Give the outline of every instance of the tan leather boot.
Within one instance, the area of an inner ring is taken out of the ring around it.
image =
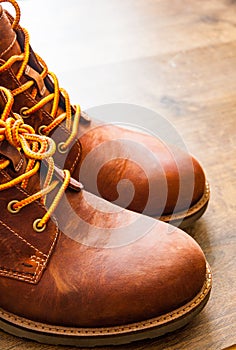
[[[21,114],[38,133],[51,136],[57,144],[57,150],[54,157],[56,163],[59,167],[69,169],[75,179],[82,178],[86,189],[110,201],[114,201],[121,206],[169,222],[186,226],[200,217],[204,212],[207,206],[209,198],[209,188],[202,168],[196,159],[177,148],[166,144],[159,139],[147,134],[123,128],[113,125],[108,125],[92,120],[77,107],[71,106],[69,97],[64,89],[60,89],[55,75],[48,72],[48,68],[42,59],[34,53],[29,44],[29,36],[27,31],[19,26],[20,10],[15,0],[4,1],[0,2],[9,2],[14,5],[16,12],[15,20],[0,7],[0,84],[11,90],[15,96],[14,111]],[[131,195],[127,183],[127,179],[134,187]]]
[[[55,141],[45,136],[35,135],[33,128],[25,124],[20,116],[10,112],[14,100],[9,91],[0,87],[0,247],[0,328],[12,334],[45,343],[84,346],[90,346],[127,343],[136,340],[156,337],[180,328],[190,321],[205,305],[209,297],[211,286],[211,274],[203,253],[195,241],[181,230],[166,223],[118,207],[102,199],[82,190],[82,185],[72,178],[68,170],[61,171],[55,167],[52,158],[55,148]]]

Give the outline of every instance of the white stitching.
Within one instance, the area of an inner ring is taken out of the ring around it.
[[[6,224],[1,220],[0,219],[0,223],[11,232],[21,240],[29,246],[34,250],[38,252],[38,253],[44,255],[42,256],[47,257],[47,255],[46,255],[31,244],[28,242],[15,231],[12,229]]]
[[[7,49],[1,53],[0,57],[3,57],[4,55],[5,54],[13,47],[15,43],[17,38],[16,39],[16,34],[14,39]]]
[[[52,217],[54,222],[55,228],[54,240],[52,241],[51,246],[47,254],[42,253],[42,252],[28,242],[16,232],[10,228],[10,227],[0,220],[0,223],[25,243],[36,251],[44,257],[44,259],[39,257],[37,257],[34,255],[31,257],[33,262],[34,261],[38,264],[35,271],[34,275],[31,277],[27,276],[24,272],[20,273],[8,270],[1,268],[0,271],[0,276],[2,275],[4,276],[15,277],[20,280],[33,283],[37,282],[43,269],[47,262],[55,245],[56,239],[57,241],[58,231],[58,224],[56,219],[53,215]],[[17,189],[23,193],[24,195],[29,196],[29,194],[23,190],[23,189],[16,185]],[[0,172],[6,179],[10,179],[10,176],[2,170]],[[40,203],[41,202],[36,201],[35,202],[36,204],[44,209],[46,208]],[[42,265],[39,264],[41,263],[37,260],[41,260],[42,264]]]

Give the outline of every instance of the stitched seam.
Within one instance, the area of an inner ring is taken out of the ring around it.
[[[131,331],[138,331],[142,327],[148,328],[157,326],[164,321],[169,322],[173,321],[177,318],[182,317],[184,314],[200,304],[208,294],[210,292],[212,279],[211,272],[208,266],[206,276],[206,280],[201,290],[192,301],[191,301],[184,306],[171,312],[156,318],[141,322],[136,323],[129,325],[120,326],[114,327],[100,328],[81,328],[59,327],[55,327],[47,325],[40,323],[35,323],[31,321],[8,313],[0,309],[0,314],[6,317],[6,320],[18,323],[19,322],[22,326],[31,327],[37,328],[38,331],[42,330],[52,332],[56,332],[60,334],[86,334],[87,336],[90,334],[103,335]]]
[[[12,48],[16,41],[16,34],[14,39],[7,49],[5,51],[4,50],[0,56],[1,57],[5,56],[3,55],[5,54]]]
[[[18,275],[18,274],[21,275],[27,275],[32,276],[36,275],[34,273],[26,272],[21,272],[17,270],[15,270],[2,266],[0,267],[0,271],[2,271],[4,273]],[[29,278],[31,278],[30,276]]]
[[[76,158],[75,159],[75,160],[72,165],[71,169],[72,173],[74,169],[76,164],[78,161],[80,157],[80,153],[78,153]],[[80,150],[80,144],[78,140],[75,142],[79,145],[78,146]]]
[[[55,245],[57,238],[59,230],[58,229],[58,224],[56,218],[52,215],[51,220],[53,217],[54,223],[56,228],[54,236],[54,240],[52,241],[51,246],[47,254],[42,253],[42,252],[28,242],[26,240],[13,230],[10,227],[0,220],[0,223],[16,236],[25,243],[44,257],[44,259],[37,257],[34,254],[31,258],[33,262],[34,260],[38,265],[36,268],[34,275],[30,278],[23,273],[21,273],[5,272],[0,270],[0,275],[8,276],[10,277],[14,277],[20,280],[25,281],[37,282],[43,269],[47,262]],[[19,191],[26,195],[27,196],[29,196],[27,192],[26,192],[21,188],[17,185],[14,187],[17,187]],[[0,171],[0,172],[6,179],[10,179],[10,176],[6,173],[4,171]],[[38,205],[44,209],[46,208],[39,202],[35,201]],[[40,263],[41,260],[42,266]]]
[[[205,190],[203,195],[198,202],[188,209],[185,210],[178,213],[168,215],[164,215],[159,218],[159,220],[166,221],[173,220],[171,221],[176,220],[183,217],[187,217],[190,216],[196,212],[196,210],[200,209],[208,202],[210,195],[210,187],[208,183],[206,182]]]
[[[53,239],[52,245],[47,255],[39,251],[38,252],[42,254],[44,256],[48,258],[55,244],[58,234],[59,230],[58,229],[58,224],[55,216],[53,215],[52,214],[51,219],[52,221],[52,218],[56,228],[54,240]],[[17,189],[27,196],[29,197],[29,194],[26,192],[21,188],[17,185],[16,184]],[[0,172],[6,179],[10,179],[10,176],[2,170]],[[36,201],[33,203],[35,203],[42,208],[46,210],[46,209],[40,202]],[[38,249],[34,247],[35,251],[36,250]]]
[[[16,236],[30,247],[36,251],[40,254],[41,254],[45,257],[47,257],[47,255],[46,255],[39,250],[31,244],[28,242],[15,231],[12,229],[6,224],[0,220],[0,222],[2,225],[3,226],[6,228]]]
[[[35,280],[39,277],[40,273],[45,265],[45,260],[39,258],[37,259],[38,258],[34,255],[35,256],[31,256],[31,260],[35,262],[37,265],[37,266],[34,273],[33,279]],[[47,259],[47,256],[46,257]]]
[[[5,271],[0,271],[0,276],[3,276],[13,278],[26,282],[37,282],[43,269],[44,265],[40,265],[37,271],[37,275],[35,274],[30,277],[24,273],[19,273],[9,271],[3,272]]]
[[[56,228],[53,242],[52,243],[50,248],[46,257],[45,264],[47,263],[53,249],[55,245],[58,235],[59,231],[58,230],[58,224],[56,218],[53,216],[52,216],[54,220],[54,223]]]
[[[28,197],[30,197],[30,194],[24,190],[20,187],[18,186],[20,185],[16,185],[13,187],[15,187],[22,193]],[[0,173],[8,180],[12,179],[11,178],[4,170],[1,170]],[[45,210],[48,210],[45,208],[46,207],[42,205],[39,200],[37,200],[33,202]]]
[[[11,270],[6,268],[1,268],[0,272],[0,276],[1,275],[8,277],[16,278],[23,281],[30,282],[37,282],[44,267],[45,267],[47,259],[45,260],[39,257],[36,257],[34,254],[32,257],[31,255],[31,260],[35,262],[37,265],[37,266],[34,273],[32,274],[25,272],[20,272],[15,270]]]
[[[41,258],[36,256],[37,255],[32,255],[30,259],[33,261],[37,262],[35,263],[40,263],[45,261],[45,260]]]

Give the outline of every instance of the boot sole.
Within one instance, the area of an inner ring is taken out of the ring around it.
[[[187,210],[169,215],[165,215],[160,217],[155,218],[179,227],[182,228],[189,226],[203,215],[207,208],[210,196],[210,187],[208,182],[206,182],[205,187],[204,193],[200,200],[195,204]]]
[[[159,337],[183,327],[191,321],[204,307],[209,299],[212,283],[212,277],[210,268],[207,264],[207,270],[205,282],[201,290],[192,301],[177,309],[171,312],[158,317],[141,322],[121,326],[101,328],[75,328],[54,326],[28,320],[0,309],[0,328],[6,332],[19,337],[28,339],[47,344],[72,346],[85,347],[89,347],[125,344],[140,340],[156,338]]]

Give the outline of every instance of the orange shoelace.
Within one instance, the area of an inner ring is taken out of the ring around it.
[[[0,192],[21,183],[22,189],[26,189],[29,179],[39,171],[40,167],[40,161],[45,160],[48,165],[48,170],[41,190],[22,200],[14,200],[8,203],[8,210],[12,213],[18,213],[20,209],[33,202],[39,199],[43,205],[46,203],[46,195],[52,191],[59,184],[59,180],[52,180],[54,169],[54,164],[52,156],[55,152],[56,148],[54,141],[47,136],[37,135],[32,127],[24,123],[24,121],[21,116],[15,113],[10,116],[11,109],[14,102],[14,99],[10,91],[3,87],[0,87],[0,91],[3,92],[7,99],[7,102],[1,115],[0,124],[0,142],[5,140],[14,147],[23,153],[28,161],[25,171],[23,174],[5,183],[0,184]],[[55,210],[58,204],[70,182],[70,173],[68,170],[64,170],[64,179],[52,203],[43,217],[35,220],[33,224],[34,231],[41,232],[46,228],[46,224],[52,214]],[[1,156],[0,161],[0,171],[5,170],[9,165],[11,161]]]
[[[36,54],[36,56],[42,68],[41,78],[44,79],[48,76],[52,79],[54,86],[54,92],[44,97],[31,108],[23,107],[21,113],[22,117],[26,118],[40,109],[48,103],[52,101],[52,108],[50,113],[53,118],[53,120],[48,126],[42,125],[39,130],[40,134],[47,135],[66,119],[66,127],[69,131],[70,135],[66,141],[60,144],[60,148],[62,152],[65,152],[75,138],[77,134],[81,114],[81,110],[79,105],[74,106],[75,112],[72,119],[72,110],[69,96],[65,89],[59,87],[59,83],[55,74],[49,71],[47,65],[40,56]],[[23,61],[16,76],[19,81],[25,72],[29,59],[30,53],[29,34],[27,30],[23,28],[21,28],[25,35],[24,52],[19,55],[14,55],[4,64],[0,68],[0,73],[8,69],[16,62]],[[33,87],[31,94],[34,99],[37,94],[37,89],[33,80],[30,80],[23,84],[18,88],[12,91],[13,96],[20,94]],[[16,17],[12,24],[12,29],[17,29],[20,19],[20,10],[19,6],[15,0],[0,0],[0,3],[5,2],[9,2],[14,6],[16,13]],[[59,105],[60,95],[63,95],[65,102],[65,112],[64,112],[57,116]]]

